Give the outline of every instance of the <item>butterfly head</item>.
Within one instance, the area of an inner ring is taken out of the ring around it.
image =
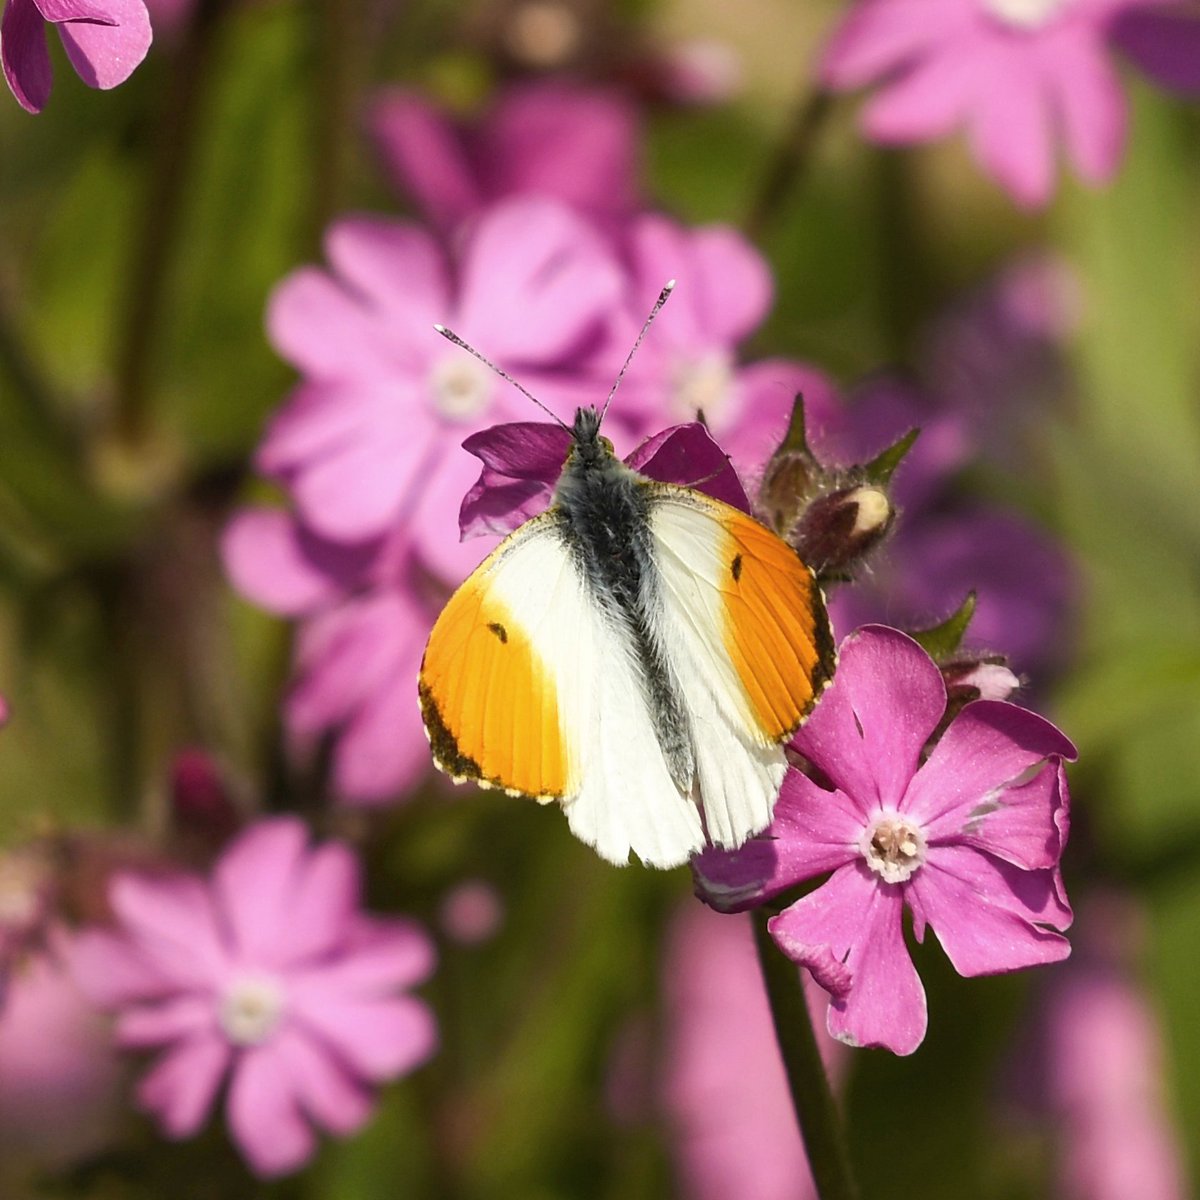
[[[599,433],[602,414],[592,406],[577,408],[571,431],[572,435],[572,447],[570,460],[578,466],[593,466],[612,458],[614,454],[613,444]]]

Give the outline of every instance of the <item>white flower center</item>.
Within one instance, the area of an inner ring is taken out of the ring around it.
[[[1071,0],[981,0],[986,11],[1006,25],[1021,31],[1033,31],[1041,28],[1055,19]]]
[[[733,370],[726,355],[715,353],[696,359],[678,361],[671,372],[670,405],[675,414],[682,420],[695,420],[698,413],[711,420],[727,405],[733,382]]]
[[[285,995],[281,983],[271,976],[259,974],[248,975],[236,979],[226,991],[220,1002],[219,1019],[221,1027],[231,1042],[242,1047],[256,1045],[266,1040],[277,1028],[285,1010]]]
[[[436,408],[447,419],[457,422],[469,422],[481,414],[490,402],[494,379],[484,364],[458,350],[454,356],[441,359],[433,367],[429,380]]]
[[[924,864],[927,850],[924,834],[916,823],[896,812],[880,813],[864,830],[859,843],[859,848],[869,868],[890,884],[905,883]]]

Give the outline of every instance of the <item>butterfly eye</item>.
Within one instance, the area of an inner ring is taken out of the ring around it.
[[[610,454],[614,454],[615,452],[613,444],[610,439],[600,436],[599,440],[604,449]]]

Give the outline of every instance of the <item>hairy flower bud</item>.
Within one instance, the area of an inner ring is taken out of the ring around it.
[[[859,561],[886,535],[894,519],[895,511],[884,489],[867,484],[854,484],[821,496],[808,505],[790,539],[802,558],[819,576],[843,572]]]

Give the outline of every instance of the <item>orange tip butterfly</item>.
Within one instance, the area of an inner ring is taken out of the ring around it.
[[[611,863],[625,865],[631,851],[650,867],[673,868],[709,844],[733,850],[769,824],[787,766],[783,745],[799,727],[834,669],[834,644],[821,592],[812,572],[784,540],[744,512],[696,490],[651,480],[618,460],[599,427],[631,357],[675,284],[664,287],[602,409],[579,408],[570,429],[572,444],[549,508],[512,532],[452,595],[432,629],[420,669],[419,700],[435,764],[452,778],[563,806],[571,831]],[[483,360],[483,355],[440,326],[438,331]]]

